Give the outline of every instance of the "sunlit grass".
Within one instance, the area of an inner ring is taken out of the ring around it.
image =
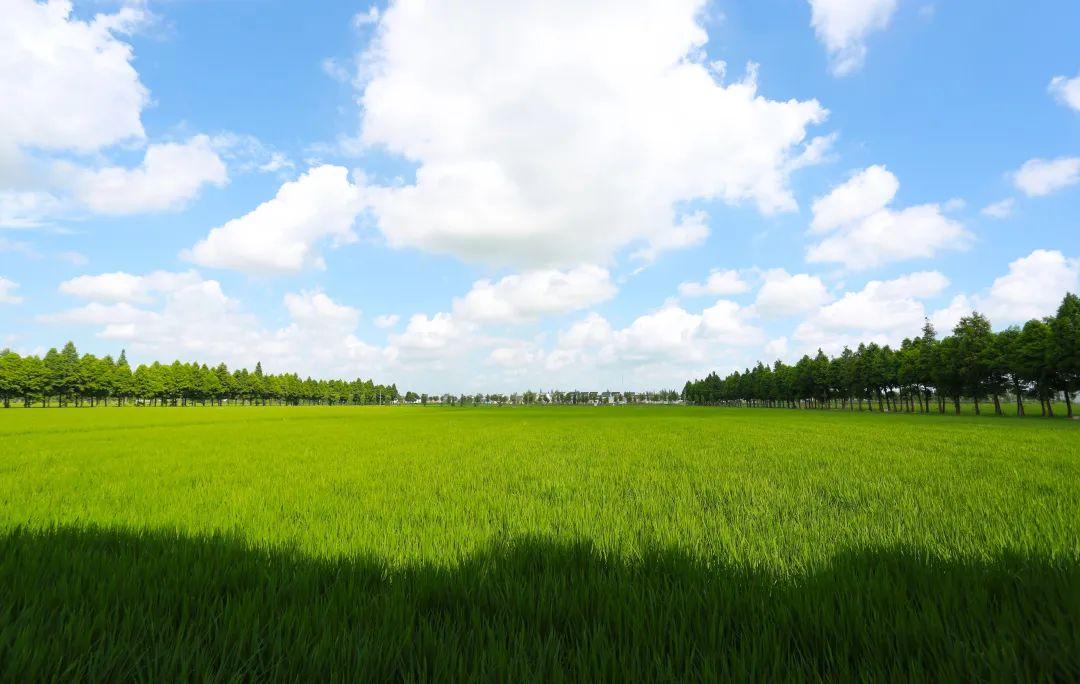
[[[764,675],[956,677],[968,673],[1061,677],[1078,674],[1080,611],[1080,424],[1056,421],[708,408],[270,408],[0,411],[0,590],[14,599],[0,605],[0,672],[6,679],[231,676],[302,678],[333,671],[377,678],[549,678],[557,673],[606,680],[625,670],[641,679]]]

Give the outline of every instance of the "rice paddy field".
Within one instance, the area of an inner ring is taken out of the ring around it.
[[[686,680],[1080,680],[1080,421],[679,407],[353,408],[355,407],[0,410],[0,680],[276,680],[663,681]]]

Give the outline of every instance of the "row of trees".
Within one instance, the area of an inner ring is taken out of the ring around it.
[[[988,319],[977,312],[960,320],[950,335],[940,340],[928,320],[920,337],[904,340],[898,349],[873,344],[860,344],[856,350],[847,349],[831,359],[819,350],[814,358],[805,356],[792,366],[778,361],[771,367],[765,364],[720,378],[715,372],[703,379],[685,383],[683,398],[693,403],[777,407],[807,407],[869,410],[944,413],[949,402],[958,414],[963,398],[972,401],[977,415],[985,402],[992,402],[995,414],[1002,414],[1002,399],[1016,402],[1018,415],[1025,416],[1024,399],[1037,399],[1043,416],[1053,416],[1053,401],[1063,395],[1069,417],[1073,416],[1073,396],[1080,388],[1080,296],[1066,294],[1055,316],[994,332]]]
[[[410,391],[406,396],[406,401],[410,403],[430,404],[434,403],[461,406],[494,405],[585,405],[672,403],[680,400],[680,395],[676,390],[642,391],[637,392],[627,391],[542,391],[529,390],[522,393],[500,394],[471,394],[416,395]]]
[[[379,385],[370,380],[328,380],[302,379],[296,374],[265,374],[259,362],[253,371],[242,369],[230,372],[224,363],[213,367],[196,363],[183,363],[140,365],[132,371],[123,351],[116,360],[109,356],[80,355],[71,341],[60,350],[50,349],[44,357],[22,356],[10,350],[0,350],[0,399],[6,409],[14,402],[27,406],[116,404],[171,405],[240,403],[245,404],[317,404],[328,405],[393,403],[400,399],[396,385]]]

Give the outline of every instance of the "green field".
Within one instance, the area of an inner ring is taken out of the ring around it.
[[[1080,679],[1080,423],[1067,421],[671,407],[419,408],[235,408],[0,410],[0,680],[348,679],[591,680],[775,679]]]

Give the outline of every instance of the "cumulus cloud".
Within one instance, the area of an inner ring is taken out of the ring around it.
[[[723,296],[739,294],[746,292],[750,289],[750,285],[734,270],[728,270],[712,269],[705,280],[701,282],[683,282],[677,287],[681,296],[689,298],[707,296]]]
[[[545,315],[560,314],[585,308],[612,298],[617,290],[606,269],[592,265],[583,265],[568,271],[550,270],[535,270],[505,277],[496,282],[485,280],[477,281],[466,295],[454,302],[454,315],[462,319],[482,323],[519,323],[534,320]]]
[[[745,348],[764,342],[764,332],[749,322],[751,313],[734,302],[719,300],[699,313],[693,313],[671,302],[656,311],[639,316],[623,329],[613,328],[607,320],[594,313],[559,334],[557,345],[545,357],[548,370],[556,370],[572,366],[587,367],[596,364],[643,372],[647,366],[672,369],[711,363],[733,348]]]
[[[6,228],[23,229],[40,227],[50,215],[54,215],[62,210],[62,201],[51,193],[31,190],[16,191],[12,190],[0,190],[0,227]]]
[[[941,293],[948,285],[948,280],[938,272],[929,271],[911,274],[891,281],[869,281],[860,292],[849,292],[835,302],[823,307],[814,317],[814,322],[825,330],[864,330],[869,331],[914,330],[921,325],[925,312],[919,300],[926,299]]]
[[[7,304],[15,304],[23,302],[23,298],[15,293],[19,286],[19,284],[5,277],[0,276],[0,303]]]
[[[350,306],[338,304],[325,294],[319,291],[301,291],[303,292],[286,294],[284,298],[284,306],[295,323],[300,325],[316,323],[323,324],[329,324],[334,328],[354,329],[358,323],[360,315],[360,311]]]
[[[838,262],[853,270],[871,268],[890,262],[932,257],[941,250],[966,248],[972,237],[961,223],[945,215],[943,207],[937,204],[923,204],[898,210],[889,208],[900,184],[894,175],[882,166],[872,166],[859,172],[813,204],[814,215],[810,233],[824,236],[807,250],[808,262]]]
[[[835,76],[847,75],[859,69],[863,64],[867,53],[866,40],[869,35],[886,28],[897,6],[897,0],[809,0],[812,12],[811,24],[819,40],[825,47],[830,57],[830,69]]]
[[[137,8],[127,8],[115,14],[99,14],[91,21],[81,21],[71,17],[72,3],[62,0],[50,0],[43,3],[32,0],[11,0],[4,3],[3,20],[0,24],[0,90],[8,104],[0,108],[0,146],[91,152],[123,140],[143,138],[144,134],[140,116],[150,97],[132,64],[132,48],[117,37],[130,28],[144,15]]]
[[[929,319],[935,330],[941,335],[950,334],[962,317],[970,315],[974,311],[974,307],[970,299],[965,294],[957,294],[947,306],[930,314]]]
[[[769,359],[783,359],[787,358],[789,351],[789,341],[787,337],[781,337],[770,340],[765,346],[764,351],[764,358]]]
[[[1080,111],[1080,75],[1072,78],[1068,78],[1064,76],[1055,76],[1051,81],[1048,87],[1049,92],[1062,104],[1076,111]]]
[[[361,312],[337,302],[318,290],[286,294],[281,302],[290,319],[286,326],[268,329],[236,300],[226,295],[218,281],[203,279],[195,273],[157,272],[145,275],[107,274],[70,281],[64,292],[89,300],[88,304],[39,317],[45,323],[96,327],[98,337],[126,348],[134,360],[165,360],[176,358],[251,367],[260,360],[268,371],[291,371],[323,377],[359,376],[370,377],[386,369],[388,351],[365,343],[353,334]],[[156,295],[152,300],[137,293],[150,288]]]
[[[181,208],[207,184],[222,186],[228,181],[225,166],[206,136],[196,136],[185,143],[152,144],[146,150],[142,164],[134,168],[111,165],[91,169],[71,156],[94,154],[121,143],[140,143],[146,138],[140,115],[151,100],[135,69],[133,49],[123,38],[153,19],[141,3],[130,4],[113,13],[99,13],[87,21],[76,18],[68,0],[13,0],[5,3],[0,28],[0,91],[11,105],[0,108],[0,226],[23,228],[37,227],[81,209],[104,214],[128,214]]]
[[[813,218],[810,231],[815,234],[825,233],[849,225],[886,208],[892,201],[899,189],[899,180],[883,166],[876,165],[869,167],[853,176],[846,182],[832,190],[829,194],[814,201],[812,206]]]
[[[323,262],[318,250],[319,245],[327,239],[339,244],[356,240],[352,227],[361,206],[358,188],[349,181],[347,170],[343,167],[324,165],[312,169],[296,180],[283,184],[274,198],[262,204],[249,213],[211,230],[207,236],[182,254],[183,258],[204,266],[233,269],[253,274],[295,273],[309,267],[322,267]]]
[[[159,294],[172,292],[202,280],[195,271],[180,272],[155,271],[145,275],[136,275],[124,272],[114,272],[95,275],[84,275],[62,282],[59,286],[59,291],[72,296],[100,302],[113,302],[144,303],[154,301]]]
[[[754,307],[757,313],[768,318],[782,317],[808,312],[831,300],[828,290],[820,278],[806,274],[791,275],[785,269],[770,269],[764,273],[764,282],[758,292]]]
[[[753,204],[767,214],[797,207],[787,181],[793,168],[820,159],[824,138],[808,141],[808,128],[823,121],[828,113],[815,101],[773,101],[758,94],[754,67],[741,81],[726,83],[698,57],[708,38],[699,20],[705,0],[644,0],[585,3],[569,0],[499,3],[453,0],[434,4],[394,3],[379,17],[375,41],[360,60],[361,144],[382,147],[417,164],[414,182],[401,185],[366,184],[365,199],[376,224],[391,245],[415,247],[495,264],[531,268],[607,262],[623,246],[641,246],[636,256],[647,261],[663,250],[697,244],[706,234],[704,214],[679,215],[679,204],[697,199]],[[477,27],[462,40],[461,26]]]
[[[647,245],[637,250],[631,254],[631,259],[648,263],[653,262],[663,252],[685,249],[704,243],[710,233],[707,223],[707,214],[703,211],[699,211],[692,214],[682,216],[678,223],[669,230],[653,237],[649,238]]]
[[[861,342],[877,342],[881,344],[895,344],[905,337],[917,335],[928,315],[923,301],[939,296],[949,285],[948,279],[937,271],[924,271],[906,275],[889,281],[870,281],[859,291],[846,293],[835,301],[819,309],[796,328],[793,336],[808,351],[819,347],[831,354],[838,353],[844,345],[856,345]]]
[[[389,357],[394,360],[406,363],[425,363],[437,368],[449,359],[462,356],[470,350],[469,340],[473,330],[472,326],[457,320],[449,313],[441,312],[430,316],[423,314],[412,315],[401,333],[391,335],[388,349]]]
[[[40,315],[37,319],[42,322],[56,324],[107,326],[113,332],[130,326],[135,321],[151,317],[154,313],[125,302],[105,303],[97,300],[81,306],[54,313]]]
[[[491,350],[488,359],[490,363],[512,370],[526,367],[539,361],[543,358],[542,352],[527,344],[520,344],[512,346],[498,347]]]
[[[224,186],[228,181],[226,166],[212,147],[208,136],[198,135],[183,143],[152,144],[147,148],[143,162],[139,167],[131,169],[114,166],[94,170],[82,169],[73,171],[74,193],[77,200],[94,212],[105,214],[129,214],[181,208],[198,195],[204,185]]]
[[[1014,198],[1007,198],[1002,200],[992,203],[983,208],[980,213],[985,216],[996,219],[1003,219],[1008,218],[1012,214],[1015,202]]]
[[[1061,157],[1052,160],[1038,159],[1032,159],[1026,162],[1012,175],[1015,186],[1030,197],[1044,196],[1080,182],[1080,157]]]
[[[1008,267],[1008,273],[994,280],[988,291],[975,299],[976,308],[989,317],[995,325],[1016,323],[1053,314],[1056,310],[1066,292],[1080,292],[1080,259],[1067,257],[1060,251],[1039,249],[1010,263]]]

